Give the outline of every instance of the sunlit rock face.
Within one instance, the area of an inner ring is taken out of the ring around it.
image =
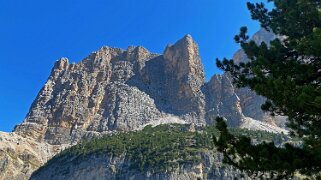
[[[222,163],[222,155],[218,153],[205,152],[200,155],[202,159],[203,163],[192,163],[194,162],[187,163],[172,171],[164,172],[155,172],[154,170],[142,171],[132,168],[129,160],[123,157],[111,157],[105,154],[93,154],[78,163],[76,163],[75,157],[60,159],[56,162],[42,169],[31,176],[30,180],[40,180],[44,179],[51,180],[62,179],[77,180],[100,179],[143,180],[191,180],[215,179],[219,180],[234,179],[241,179],[241,172],[231,166],[224,166]],[[250,179],[246,175],[244,179]],[[64,163],[64,167],[60,165]]]
[[[142,47],[129,46],[127,50],[108,47],[104,47],[94,52],[78,63],[70,63],[67,58],[62,58],[56,62],[44,87],[41,89],[23,123],[16,126],[13,133],[1,135],[0,144],[6,144],[6,146],[0,146],[0,177],[28,178],[32,172],[54,155],[64,148],[75,144],[81,140],[103,135],[103,134],[140,129],[147,124],[168,123],[178,122],[185,123],[194,123],[200,125],[214,124],[216,116],[224,116],[229,126],[256,129],[262,129],[275,132],[282,132],[275,126],[283,126],[284,118],[274,118],[263,112],[260,107],[264,99],[248,89],[238,89],[233,86],[232,79],[228,74],[214,75],[209,82],[205,82],[205,76],[199,53],[198,46],[191,36],[187,35],[173,45],[166,46],[163,55],[152,53]],[[261,31],[252,38],[257,42],[268,41],[276,37],[265,31]],[[235,62],[243,62],[248,60],[243,52],[239,50],[234,57]],[[14,141],[10,137],[21,140],[23,147]],[[20,160],[16,161],[17,156]]]
[[[142,47],[130,47],[126,50],[104,47],[93,53],[78,64],[69,64],[68,59],[63,58],[56,62],[47,82],[35,100],[24,122],[15,128],[15,132],[23,136],[30,136],[40,141],[44,140],[51,144],[63,144],[76,142],[80,139],[96,133],[116,131],[128,131],[133,130],[151,121],[171,115],[177,116],[189,122],[205,123],[205,99],[200,87],[204,85],[204,73],[197,45],[193,40],[191,36],[187,35],[175,44],[166,48],[163,55],[152,54]]]
[[[195,43],[189,34],[172,46],[167,46],[165,50],[164,55],[165,73],[167,77],[167,83],[169,87],[167,88],[169,101],[173,108],[173,109],[182,114],[187,113],[194,114],[195,118],[203,118],[204,110],[204,97],[201,91],[201,87],[204,83],[205,77],[202,63],[201,62],[197,44]]]

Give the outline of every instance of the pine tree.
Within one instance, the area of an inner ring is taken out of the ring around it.
[[[257,145],[251,144],[251,140],[246,137],[235,137],[229,133],[225,124],[222,118],[217,118],[217,128],[221,131],[220,139],[213,138],[220,151],[224,153],[226,162],[251,173],[268,173],[278,178],[291,177],[295,172],[308,176],[321,178],[320,174],[321,170],[321,126],[321,0],[268,0],[268,2],[274,4],[274,9],[268,10],[263,3],[247,3],[248,8],[254,20],[258,20],[263,28],[276,34],[284,38],[274,40],[268,45],[264,43],[257,45],[254,41],[250,41],[248,36],[246,27],[241,27],[239,35],[235,36],[235,41],[240,44],[250,61],[246,63],[235,64],[232,60],[224,58],[222,61],[217,59],[217,66],[223,70],[230,73],[237,87],[248,87],[253,90],[259,95],[266,97],[267,101],[262,105],[262,109],[271,113],[271,115],[280,115],[287,116],[287,126],[289,127],[291,136],[295,137],[299,137],[303,139],[303,144],[300,148],[287,144],[281,148],[277,147],[272,143],[265,143]]]

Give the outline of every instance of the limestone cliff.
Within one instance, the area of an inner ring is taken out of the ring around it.
[[[123,157],[112,157],[102,154],[94,154],[84,160],[77,162],[76,157],[65,159],[61,159],[56,163],[48,167],[45,167],[42,171],[31,177],[31,180],[39,180],[43,179],[52,180],[62,179],[75,180],[101,179],[142,180],[207,180],[205,179],[227,180],[240,179],[242,175],[240,171],[230,166],[224,166],[221,161],[222,155],[210,153],[202,153],[201,157],[205,163],[187,163],[175,170],[166,172],[141,171],[130,168],[130,161]],[[64,167],[60,165],[64,163]],[[249,177],[244,179],[250,179]]]
[[[235,89],[228,75],[215,75],[209,83],[204,83],[204,72],[197,45],[189,34],[175,44],[166,48],[163,55],[154,54],[141,47],[130,47],[126,50],[104,47],[93,53],[78,64],[69,64],[68,59],[63,58],[56,62],[47,82],[34,102],[24,122],[15,128],[16,133],[25,137],[32,137],[39,141],[44,141],[54,145],[75,143],[80,139],[102,132],[123,131],[133,130],[147,123],[170,115],[177,116],[185,121],[200,124],[213,123],[213,119],[219,115],[225,117],[230,125],[236,127],[241,125],[243,117],[247,116],[260,121],[266,121],[267,116],[262,116],[259,107],[264,101],[259,98],[251,103],[248,99],[247,93],[251,97],[255,97],[255,94]],[[270,119],[268,122],[274,123]]]
[[[13,180],[17,180],[28,179],[32,173],[56,154],[67,147],[69,145],[52,145],[42,142],[37,142],[32,138],[29,137],[25,138],[20,136],[15,133],[6,133],[0,132],[0,180],[6,180],[8,179]]]

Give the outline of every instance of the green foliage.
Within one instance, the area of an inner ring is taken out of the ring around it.
[[[92,154],[106,154],[109,156],[124,156],[130,160],[131,168],[141,170],[151,169],[155,171],[164,171],[178,168],[180,164],[189,163],[197,163],[201,162],[200,153],[209,150],[213,150],[214,146],[212,139],[214,133],[219,133],[214,127],[208,129],[208,131],[201,133],[191,132],[184,130],[185,127],[181,125],[161,125],[154,128],[150,126],[146,127],[141,131],[121,133],[112,135],[107,135],[101,138],[96,138],[89,141],[85,141],[63,151],[48,162],[46,166],[56,162],[67,157],[74,157],[74,161],[81,160],[88,157]]]
[[[251,151],[243,156],[238,160],[231,158],[230,163],[240,167],[254,171],[264,171],[292,176],[296,171],[309,176],[317,176],[321,170],[321,88],[321,0],[293,0],[289,1],[281,0],[268,0],[274,3],[274,8],[270,11],[266,9],[263,3],[248,3],[248,7],[254,20],[258,20],[262,27],[279,35],[283,36],[282,40],[277,39],[271,42],[270,48],[264,42],[258,45],[253,41],[249,41],[246,27],[242,27],[239,34],[235,38],[249,58],[249,62],[246,63],[234,64],[233,60],[224,59],[223,61],[217,60],[217,66],[231,74],[237,87],[249,87],[258,94],[267,97],[266,103],[262,105],[262,109],[273,114],[289,116],[287,124],[291,131],[291,135],[295,137],[304,137],[304,142],[301,148],[289,146],[282,148],[277,148],[267,144],[266,145],[258,146],[248,144]],[[221,144],[227,144],[234,145],[233,151],[226,154],[232,157],[241,151],[236,148],[243,148],[239,143],[242,141],[245,145],[249,141],[243,138],[236,139],[230,138],[228,134],[224,134],[230,139],[222,140]],[[225,131],[224,127],[220,127],[220,131]],[[222,146],[224,151],[228,150]],[[258,160],[257,155],[260,155]]]
[[[131,164],[131,168],[142,171],[147,170],[160,171],[162,172],[176,169],[181,165],[187,163],[198,163],[202,162],[200,153],[204,152],[215,151],[213,136],[219,136],[219,131],[213,126],[205,127],[195,132],[189,132],[186,125],[162,125],[155,127],[147,126],[141,131],[113,134],[115,135],[107,135],[101,138],[95,138],[89,141],[84,141],[76,145],[61,152],[46,163],[47,164],[34,173],[41,171],[41,169],[54,163],[65,163],[65,160],[71,160],[75,163],[84,160],[94,154],[105,154],[109,156],[114,156],[127,158]],[[288,138],[284,135],[271,133],[260,131],[253,131],[242,129],[230,129],[231,133],[237,136],[246,135],[263,140],[271,142],[275,139],[284,139]]]

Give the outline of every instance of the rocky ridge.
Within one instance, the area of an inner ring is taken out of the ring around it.
[[[68,58],[62,58],[56,62],[46,83],[39,93],[32,105],[23,123],[15,127],[14,132],[10,135],[3,133],[0,137],[10,136],[14,139],[24,139],[23,143],[17,144],[9,138],[1,138],[0,143],[8,145],[0,147],[0,173],[4,174],[4,178],[12,175],[13,169],[24,169],[13,175],[15,179],[27,178],[37,166],[30,165],[30,161],[24,161],[24,154],[32,154],[34,164],[40,165],[63,148],[75,144],[81,140],[90,138],[108,133],[138,129],[147,124],[158,122],[164,123],[164,119],[174,117],[185,123],[193,123],[201,125],[213,124],[216,116],[224,116],[230,126],[248,128],[245,124],[252,124],[251,128],[259,129],[264,125],[264,130],[276,132],[281,132],[280,128],[275,128],[281,121],[262,112],[259,107],[264,102],[264,98],[257,96],[251,91],[247,89],[236,89],[233,85],[230,77],[226,74],[213,76],[209,82],[205,82],[203,66],[200,59],[197,45],[189,34],[171,46],[166,47],[163,55],[151,53],[143,47],[130,47],[126,50],[116,48],[104,47],[94,52],[79,63],[69,63]],[[271,37],[259,32],[256,39],[269,41]],[[235,61],[244,58],[241,51],[234,56]],[[26,150],[16,151],[22,146]],[[15,155],[9,158],[10,152]],[[258,122],[260,126],[252,126]]]

